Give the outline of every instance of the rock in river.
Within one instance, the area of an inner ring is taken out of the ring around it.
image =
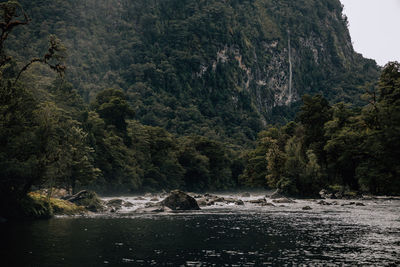
[[[100,200],[95,192],[84,190],[82,190],[76,194],[67,198],[66,200],[80,206],[84,206],[87,210],[95,212],[103,211],[104,207],[101,200]]]
[[[295,203],[297,202],[293,200],[288,198],[280,198],[278,199],[274,199],[273,202],[276,203],[284,203],[286,204],[291,203]]]
[[[183,192],[179,190],[173,190],[168,197],[164,199],[161,203],[161,205],[165,206],[173,210],[200,210],[198,204],[194,198]]]

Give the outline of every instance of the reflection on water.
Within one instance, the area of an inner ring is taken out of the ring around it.
[[[227,266],[295,265],[299,264],[314,265],[400,265],[400,201],[364,201],[366,207],[346,206],[320,206],[314,202],[301,200],[285,207],[258,207],[247,204],[243,207],[210,207],[194,213],[179,213],[163,215],[135,214],[131,212],[124,212],[112,216],[106,215],[91,217],[63,217],[50,220],[1,225],[1,258],[12,266],[145,266],[157,265],[184,266]],[[310,211],[300,210],[306,204],[314,208]]]

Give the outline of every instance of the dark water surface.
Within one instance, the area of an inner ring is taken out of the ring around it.
[[[376,201],[364,202],[366,207],[346,206],[321,206],[311,202],[301,201],[296,204],[284,207],[259,207],[246,205],[240,208],[236,206],[211,207],[198,212],[161,215],[137,214],[128,211],[113,215],[103,215],[92,217],[61,217],[48,220],[19,223],[9,223],[1,224],[1,258],[3,263],[8,262],[7,266],[156,266],[164,265],[175,266],[212,266],[317,265],[322,266],[347,265],[400,266],[400,201]],[[314,208],[310,211],[300,210],[306,204]]]

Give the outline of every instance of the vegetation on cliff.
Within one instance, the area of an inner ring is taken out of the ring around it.
[[[259,187],[277,187],[288,193],[309,196],[313,195],[323,186],[337,184],[378,194],[399,194],[399,170],[395,160],[399,158],[399,63],[391,63],[386,66],[377,85],[371,83],[360,105],[351,106],[338,100],[358,102],[356,97],[361,91],[358,86],[375,79],[377,66],[353,52],[338,1],[247,1],[145,1],[44,1],[39,5],[23,1],[27,12],[15,1],[0,3],[2,33],[0,45],[0,212],[11,216],[27,199],[28,192],[35,188],[65,187],[74,191],[85,186],[103,193],[167,190],[176,188],[197,191],[234,189],[240,186]],[[288,94],[286,52],[289,33],[293,58],[293,92]],[[282,126],[270,124],[276,121],[289,121],[295,110],[288,109],[306,92],[323,94],[303,96],[301,108],[294,121]],[[35,199],[35,213],[47,215],[45,204]],[[105,12],[104,21],[96,21],[90,7],[96,7],[96,12]],[[50,33],[58,33],[47,37],[45,46],[42,37]],[[253,138],[256,142],[256,149],[250,149]],[[36,47],[44,53],[34,53]],[[35,17],[33,22],[26,12]]]
[[[331,105],[320,95],[311,96],[307,95],[303,96],[304,104],[297,116],[296,121],[281,127],[272,127],[260,133],[256,149],[249,152],[245,171],[240,177],[243,183],[261,185],[266,180],[269,186],[279,188],[284,192],[294,195],[307,196],[317,195],[319,190],[330,185],[339,185],[353,191],[361,191],[380,195],[400,194],[400,169],[397,163],[400,156],[400,63],[392,62],[386,65],[382,73],[377,86],[366,92],[363,98],[370,103],[361,108],[353,108],[343,103]]]
[[[285,0],[198,0],[154,0],[84,0],[55,1],[51,0],[32,1],[20,0],[32,19],[29,27],[22,27],[9,37],[12,44],[10,52],[18,58],[27,60],[46,50],[48,35],[56,34],[64,43],[68,50],[68,56],[66,76],[74,89],[88,102],[93,101],[98,93],[107,88],[121,89],[136,112],[135,118],[145,125],[161,127],[178,136],[194,134],[242,145],[249,145],[266,125],[277,122],[284,123],[292,120],[301,103],[301,95],[321,93],[331,102],[345,102],[360,105],[361,86],[378,78],[378,68],[374,61],[365,59],[353,51],[345,17],[339,0],[303,0],[299,1]],[[289,60],[293,63],[290,69]]]

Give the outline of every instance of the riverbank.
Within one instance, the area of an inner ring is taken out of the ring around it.
[[[161,213],[178,212],[186,210],[193,210],[219,208],[241,209],[251,207],[266,207],[278,209],[288,206],[296,207],[299,210],[310,210],[317,209],[321,206],[343,207],[348,206],[365,206],[366,201],[381,201],[400,200],[400,197],[391,196],[351,195],[328,194],[325,190],[321,190],[321,198],[313,199],[299,199],[287,197],[276,192],[270,191],[243,192],[227,193],[207,193],[203,194],[195,193],[187,193],[177,190],[168,193],[164,192],[160,193],[149,193],[131,196],[103,197],[98,197],[95,192],[83,190],[74,195],[70,196],[64,194],[49,198],[42,192],[32,192],[28,194],[28,198],[22,202],[21,216],[17,218],[34,219],[46,219],[56,216],[89,216],[97,214],[101,214],[136,213],[140,214],[151,213]],[[166,199],[174,195],[175,192],[180,195],[166,206]],[[187,199],[191,204],[183,203]],[[3,218],[0,222],[4,222],[7,220]]]
[[[293,199],[291,203],[277,203],[264,192],[249,194],[237,193],[189,194],[198,200],[205,197],[242,200],[245,205],[238,205],[225,201],[203,206],[198,210],[184,211],[138,212],[147,203],[157,203],[163,200],[163,194],[145,194],[133,196],[100,197],[101,201],[109,203],[125,203],[121,209],[113,211],[91,212],[76,216],[58,215],[48,220],[40,220],[4,223],[0,230],[2,238],[0,254],[3,260],[13,266],[161,266],[165,265],[178,266],[218,266],[229,265],[252,266],[312,265],[321,266],[396,266],[400,264],[400,225],[399,216],[400,198],[379,198],[367,200]],[[261,198],[275,206],[257,203]],[[306,205],[312,209],[305,210]],[[357,205],[351,202],[364,204]]]

